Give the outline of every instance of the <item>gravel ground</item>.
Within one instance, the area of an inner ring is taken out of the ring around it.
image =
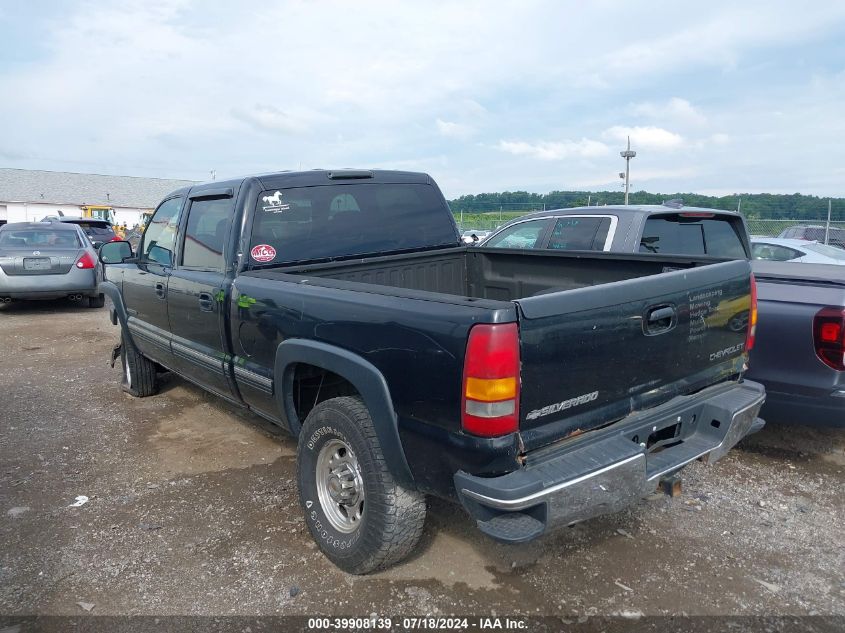
[[[316,549],[301,518],[296,494],[294,441],[257,417],[241,411],[175,377],[168,377],[159,396],[135,400],[119,391],[120,369],[109,367],[109,354],[119,335],[103,310],[90,310],[61,302],[0,307],[0,614],[218,615],[239,614],[535,614],[575,616],[624,614],[845,615],[845,430],[769,426],[712,467],[696,463],[684,471],[684,495],[673,499],[658,494],[621,514],[593,520],[524,546],[503,546],[482,536],[458,507],[431,499],[423,542],[416,556],[393,569],[366,577],[353,577],[336,570]],[[72,507],[79,494],[88,497],[86,504]]]

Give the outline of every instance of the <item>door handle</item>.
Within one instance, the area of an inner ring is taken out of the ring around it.
[[[201,311],[210,312],[214,312],[214,299],[211,293],[205,292],[201,292],[199,295],[199,305]]]
[[[165,285],[163,282],[155,282],[155,292],[156,296],[160,299],[165,299],[166,294]]]
[[[655,306],[647,310],[643,325],[644,333],[647,335],[661,334],[670,330],[674,327],[677,322],[677,316],[676,307],[669,305]]]
[[[659,321],[673,318],[675,314],[675,309],[669,306],[657,309],[650,312],[648,318],[649,323],[653,323]]]

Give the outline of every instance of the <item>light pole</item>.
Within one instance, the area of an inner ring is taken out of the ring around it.
[[[627,207],[629,199],[629,170],[630,160],[636,156],[636,152],[630,149],[630,138],[628,135],[627,145],[627,149],[619,154],[625,159],[626,163],[625,176],[625,199],[624,203]]]

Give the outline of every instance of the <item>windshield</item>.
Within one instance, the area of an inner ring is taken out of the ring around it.
[[[826,256],[827,257],[841,261],[845,261],[845,250],[835,247],[823,244],[805,244],[801,247],[808,251]]]
[[[21,229],[19,230],[5,230],[0,233],[0,247],[47,248],[77,248],[81,246],[75,230],[31,229]]]
[[[385,253],[427,247],[458,246],[458,234],[450,211],[436,188],[426,184],[346,184],[282,189],[264,192],[259,198],[253,223],[250,251],[251,264],[275,264],[377,253]]]

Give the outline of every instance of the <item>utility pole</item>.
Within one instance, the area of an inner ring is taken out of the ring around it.
[[[627,143],[627,149],[619,154],[625,159],[626,163],[625,176],[625,197],[624,204],[627,206],[629,202],[629,172],[630,160],[636,156],[636,152],[630,149],[630,136],[628,136]]]
[[[824,243],[827,245],[829,242],[829,233],[831,218],[831,200],[829,197],[828,203],[828,207],[827,220],[825,230],[825,236]]]
[[[216,180],[216,170],[212,169],[210,172],[212,182]]]

